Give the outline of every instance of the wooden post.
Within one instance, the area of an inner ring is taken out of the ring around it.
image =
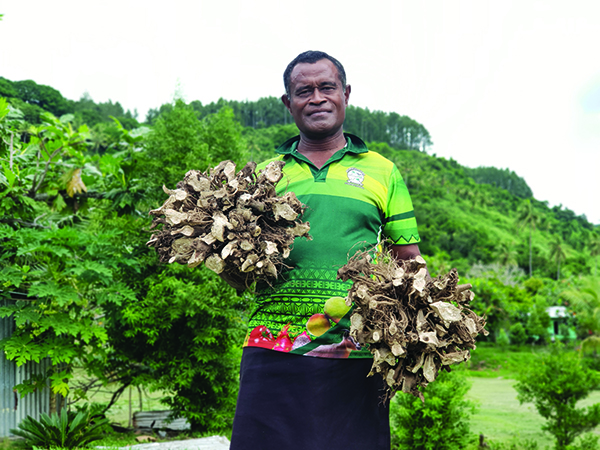
[[[128,428],[131,428],[132,426],[132,388],[130,384],[129,389],[129,402],[128,400],[129,408],[129,417]]]

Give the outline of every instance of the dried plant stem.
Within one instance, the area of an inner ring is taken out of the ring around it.
[[[300,218],[305,208],[292,192],[277,197],[275,187],[282,177],[283,161],[274,161],[258,174],[254,173],[257,165],[251,162],[236,174],[235,164],[230,161],[224,161],[205,173],[195,170],[188,171],[175,190],[162,188],[170,196],[161,207],[149,213],[154,216],[152,228],[162,223],[162,230],[152,235],[147,245],[155,247],[162,262],[186,264],[192,268],[204,262],[206,267],[219,274],[235,288],[248,287],[258,280],[267,281],[277,278],[278,274],[285,266],[283,260],[288,256],[295,237],[305,237],[309,239],[309,223],[301,222]]]
[[[434,381],[441,369],[450,370],[449,365],[469,360],[470,350],[475,348],[475,339],[478,334],[488,334],[484,328],[485,320],[470,310],[469,305],[474,296],[470,285],[457,286],[458,276],[456,269],[452,269],[448,274],[432,279],[428,276],[425,260],[419,256],[414,260],[398,264],[389,252],[379,253],[375,259],[367,251],[357,253],[338,272],[338,279],[354,281],[347,298],[347,305],[355,304],[355,311],[351,318],[350,335],[362,345],[368,345],[374,359],[370,375],[380,373],[387,385],[386,399],[391,397],[398,391],[410,393],[424,400],[418,388]]]

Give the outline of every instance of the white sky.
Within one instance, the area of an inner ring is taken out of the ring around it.
[[[303,50],[325,50],[344,64],[352,89],[351,104],[375,110],[394,111],[417,120],[430,131],[434,145],[429,151],[471,167],[482,165],[509,168],[526,179],[537,199],[564,206],[600,225],[600,47],[600,0],[401,1],[307,0],[298,3],[281,0],[148,1],[0,0],[0,43],[0,75],[11,80],[31,79],[58,89],[66,98],[79,99],[86,90],[95,101],[117,100],[127,109],[137,109],[142,120],[147,110],[171,101],[178,85],[186,101],[199,100],[204,104],[223,98],[233,100],[254,100],[266,96],[279,96],[283,91],[282,74],[287,63]]]

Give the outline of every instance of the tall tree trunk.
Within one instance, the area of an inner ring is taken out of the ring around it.
[[[531,278],[532,274],[532,229],[530,224],[529,246],[529,275]]]

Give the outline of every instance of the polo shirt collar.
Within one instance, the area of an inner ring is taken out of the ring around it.
[[[359,154],[368,152],[368,149],[365,143],[358,137],[349,133],[343,133],[346,138],[347,144],[344,148],[335,153],[337,156],[342,157],[348,153]],[[300,140],[300,136],[295,136],[285,142],[276,149],[276,153],[284,155],[290,155],[295,157],[302,156],[297,150],[298,144]]]

